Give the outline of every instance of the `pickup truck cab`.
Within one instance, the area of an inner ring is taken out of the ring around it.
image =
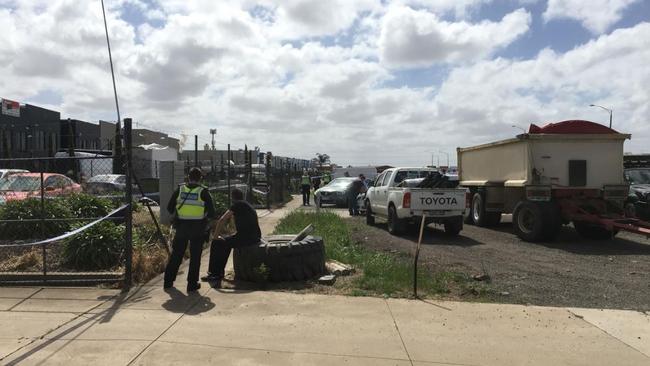
[[[376,216],[387,220],[389,233],[396,235],[402,233],[409,223],[420,223],[422,216],[426,214],[426,223],[444,224],[445,232],[452,235],[457,235],[463,228],[463,216],[466,206],[466,190],[462,188],[418,188],[419,183],[424,179],[438,170],[430,168],[416,168],[401,167],[388,169],[380,174],[366,194],[364,204],[366,211],[366,222],[373,226]]]

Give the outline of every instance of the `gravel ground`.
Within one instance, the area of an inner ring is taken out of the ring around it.
[[[473,274],[488,273],[491,279],[492,299],[499,302],[532,304],[550,306],[629,309],[650,311],[650,240],[638,235],[621,233],[612,241],[592,241],[583,239],[570,227],[565,227],[555,242],[535,243],[523,242],[513,234],[510,217],[506,215],[502,224],[494,228],[483,228],[467,225],[458,237],[448,237],[434,225],[426,229],[420,254],[420,263],[426,263],[442,270],[453,270]],[[349,218],[354,238],[371,248],[378,250],[413,253],[417,242],[416,232],[400,237],[389,235],[383,222],[373,227],[365,225],[364,217]]]

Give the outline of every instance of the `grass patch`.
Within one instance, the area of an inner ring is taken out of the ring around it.
[[[367,248],[352,239],[349,228],[344,219],[332,212],[313,213],[298,210],[291,213],[281,220],[275,229],[275,234],[290,234],[297,233],[309,224],[313,224],[315,228],[314,235],[323,237],[326,249],[327,259],[333,259],[354,266],[359,272],[348,281],[337,281],[336,286],[341,287],[346,294],[354,296],[373,296],[408,297],[412,295],[413,283],[413,267],[412,258],[403,254],[397,254],[378,252]],[[465,290],[471,280],[464,274],[453,272],[436,272],[420,264],[418,268],[418,292],[420,296],[447,294],[453,289]],[[467,290],[475,295],[477,291]]]

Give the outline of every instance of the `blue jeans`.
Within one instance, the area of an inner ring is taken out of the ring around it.
[[[348,194],[347,201],[348,199],[348,207],[350,215],[358,215],[359,213],[359,209],[357,203],[357,196],[358,195]]]

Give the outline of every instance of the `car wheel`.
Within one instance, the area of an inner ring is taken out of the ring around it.
[[[368,201],[367,199],[365,202],[365,208],[366,224],[371,226],[375,224],[375,219],[372,212],[369,199]]]
[[[388,210],[388,220],[387,224],[389,233],[393,235],[398,235],[404,232],[404,222],[398,218],[395,207],[391,205]]]
[[[451,236],[455,236],[459,234],[463,227],[463,219],[462,215],[457,217],[452,217],[445,220],[444,225],[445,234]]]

